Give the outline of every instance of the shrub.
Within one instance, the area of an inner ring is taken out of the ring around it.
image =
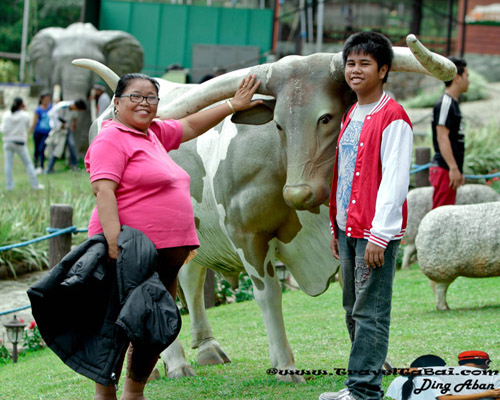
[[[0,365],[3,364],[5,364],[9,362],[11,358],[11,356],[9,352],[3,343],[1,339],[0,340]]]
[[[471,129],[470,123],[466,130],[464,170],[464,174],[481,175],[485,175],[497,170],[500,163],[500,148],[497,143],[500,143],[500,128],[493,122],[488,125],[480,127],[476,129]]]
[[[18,81],[19,71],[19,66],[13,62],[9,60],[0,60],[0,82],[16,82]]]
[[[38,327],[37,326],[35,321],[32,321],[29,326],[29,329],[25,331],[24,335],[23,344],[23,351],[30,352],[36,351],[42,348],[45,344],[43,340]]]

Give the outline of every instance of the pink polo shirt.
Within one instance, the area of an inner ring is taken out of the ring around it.
[[[178,148],[182,139],[182,126],[179,121],[171,120],[166,121],[154,120],[146,134],[124,126],[112,120],[105,120],[101,131],[91,144],[85,158],[85,163],[91,182],[102,179],[108,179],[118,183],[116,193],[120,223],[140,230],[153,242],[157,249],[182,246],[199,245],[195,227],[194,215],[190,195],[190,176],[173,161],[167,152]],[[96,205],[89,222],[89,237],[103,231],[99,219]]]

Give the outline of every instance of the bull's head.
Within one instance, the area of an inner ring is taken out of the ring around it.
[[[328,200],[330,190],[329,185],[335,151],[335,144],[342,116],[347,107],[352,95],[344,80],[342,54],[317,53],[306,57],[296,56],[285,57],[277,62],[234,71],[220,76],[197,86],[167,104],[160,104],[157,115],[162,118],[180,118],[198,111],[214,103],[230,97],[235,93],[242,78],[250,73],[256,75],[261,82],[258,92],[263,95],[272,96],[276,101],[267,102],[256,109],[248,111],[247,115],[234,115],[233,121],[243,123],[266,123],[273,119],[287,155],[286,183],[283,189],[283,196],[288,205],[299,210],[311,210]],[[391,71],[416,72],[434,76],[442,80],[450,80],[457,73],[454,64],[445,58],[429,51],[413,35],[408,35],[407,40],[408,48],[394,47],[394,58]],[[95,69],[95,65],[84,60],[75,60],[74,64],[93,69],[103,77],[113,90],[116,86],[118,77],[110,72]]]

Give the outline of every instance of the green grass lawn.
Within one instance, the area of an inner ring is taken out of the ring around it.
[[[433,353],[442,356],[449,365],[455,365],[458,352],[471,349],[480,349],[488,352],[492,359],[491,369],[500,369],[500,303],[499,278],[471,279],[459,278],[449,287],[448,302],[452,310],[447,312],[435,311],[433,295],[427,279],[415,265],[410,271],[397,271],[394,289],[389,358],[395,367],[405,367],[419,355]],[[162,365],[157,363],[163,378],[147,385],[146,394],[149,400],[180,399],[292,399],[297,400],[316,399],[322,391],[339,390],[344,378],[336,376],[308,376],[306,384],[281,383],[265,373],[270,366],[267,338],[260,311],[255,300],[208,309],[208,315],[215,337],[232,359],[232,363],[218,366],[197,366],[196,350],[190,349],[189,316],[184,316],[180,340],[184,344],[187,357],[199,376],[174,380],[164,377]],[[285,293],[283,297],[283,311],[289,341],[294,353],[297,369],[324,370],[333,373],[335,368],[346,368],[350,346],[344,322],[344,314],[341,304],[341,289],[334,283],[324,295],[312,298],[299,291]],[[70,370],[48,348],[20,358],[19,363],[0,366],[0,398],[4,400],[93,399],[93,383]],[[385,377],[383,383],[385,389],[394,377]]]

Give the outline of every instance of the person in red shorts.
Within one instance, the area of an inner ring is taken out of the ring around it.
[[[433,142],[435,154],[429,173],[429,180],[434,189],[432,209],[444,205],[455,205],[456,193],[458,187],[464,184],[463,164],[465,148],[464,141],[464,120],[461,113],[458,100],[460,95],[468,90],[469,82],[468,72],[465,60],[453,57],[448,58],[457,66],[457,73],[453,80],[445,82],[445,92],[434,105],[432,122]]]

